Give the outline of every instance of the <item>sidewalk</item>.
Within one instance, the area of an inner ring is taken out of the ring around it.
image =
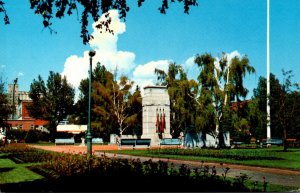
[[[263,178],[265,178],[267,182],[274,184],[289,186],[293,186],[299,188],[300,193],[300,171],[296,171],[292,170],[260,167],[229,164],[224,163],[223,168],[229,167],[230,169],[226,176],[231,177],[235,177],[241,174],[241,173],[246,174],[251,177],[251,180],[256,181],[263,182]],[[118,145],[93,145],[93,152],[98,156],[104,155],[111,158],[137,159],[138,158],[142,161],[146,161],[150,159],[154,161],[160,161],[158,160],[174,163],[175,167],[184,164],[190,167],[190,168],[201,167],[202,163],[197,161],[191,161],[172,159],[158,158],[154,158],[137,156],[109,153],[103,151],[106,150],[118,150]],[[59,152],[72,153],[86,153],[86,146],[70,145],[48,146],[38,146],[36,145],[31,147],[33,147],[46,150]],[[207,165],[211,168],[212,166],[216,166],[218,176],[224,173],[222,167],[219,163],[205,162],[204,161],[203,165]]]

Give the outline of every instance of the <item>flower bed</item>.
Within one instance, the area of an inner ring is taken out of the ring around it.
[[[221,176],[217,176],[215,170],[206,166],[193,170],[183,164],[180,168],[177,168],[173,165],[163,161],[153,162],[150,158],[148,161],[142,162],[138,159],[129,160],[127,159],[112,159],[104,156],[100,157],[86,157],[86,155],[64,154],[57,154],[57,156],[41,165],[35,166],[34,165],[33,170],[42,173],[46,171],[49,174],[57,176],[57,182],[59,183],[63,181],[63,186],[57,185],[55,191],[140,191],[213,191],[250,191],[245,185],[236,183],[226,179],[226,173]],[[227,172],[230,168],[225,168]]]
[[[2,191],[28,191],[34,189],[34,191],[83,192],[99,192],[106,191],[110,192],[119,191],[125,192],[140,191],[166,191],[171,192],[175,191],[220,192],[234,192],[238,191],[242,192],[251,191],[245,184],[245,180],[238,180],[242,177],[238,177],[234,180],[230,180],[225,177],[230,168],[224,168],[224,173],[220,176],[216,175],[216,168],[203,165],[200,168],[192,169],[183,164],[179,168],[167,162],[160,161],[154,162],[150,159],[144,162],[138,159],[115,159],[104,156],[98,157],[94,156],[87,156],[86,154],[56,153],[29,148],[24,145],[23,146],[7,147],[1,150],[16,158],[25,162],[38,162],[41,164],[34,164],[30,166],[31,170],[40,174],[45,177],[45,181],[37,181],[36,190],[33,182],[31,186],[22,183],[17,186],[4,185]],[[40,183],[44,184],[41,187]]]

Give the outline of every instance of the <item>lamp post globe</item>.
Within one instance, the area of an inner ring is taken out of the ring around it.
[[[97,51],[92,50],[90,51],[89,52],[89,56],[91,57],[95,56],[96,52]]]
[[[92,59],[95,55],[97,53],[93,50],[89,51],[90,60],[89,77],[89,89],[88,106],[88,123],[86,135],[87,147],[87,155],[90,156],[92,155],[92,141],[91,124],[91,99],[92,85],[91,87],[92,81]]]

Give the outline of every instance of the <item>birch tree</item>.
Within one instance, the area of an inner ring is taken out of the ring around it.
[[[244,99],[249,91],[243,86],[243,79],[248,71],[249,74],[255,72],[254,68],[249,63],[247,56],[240,58],[237,56],[228,61],[227,55],[223,53],[221,59],[217,60],[210,54],[196,55],[195,62],[200,69],[200,73],[198,77],[199,85],[199,95],[194,99],[198,101],[199,109],[199,129],[203,131],[203,133],[208,133],[214,137],[219,137],[219,145],[223,147],[223,131],[233,126],[234,125],[232,121],[240,121],[244,123],[245,119],[241,119],[241,117],[237,115],[237,120],[232,120],[233,113],[238,114],[238,110],[236,112],[232,111],[231,104],[234,100],[239,103],[242,96]],[[241,106],[238,103],[238,108]]]
[[[94,121],[93,126],[98,128],[103,131],[109,127],[111,132],[117,132],[122,136],[124,132],[130,127],[137,123],[141,118],[141,105],[140,106],[137,104],[141,104],[141,98],[139,92],[132,93],[132,89],[134,82],[130,80],[125,76],[120,77],[119,81],[116,81],[113,74],[107,71],[106,74],[106,81],[102,83],[101,81],[96,81],[92,84],[94,89],[92,95],[94,103],[93,104],[93,111],[95,114],[96,118]],[[117,130],[113,128],[117,126]],[[137,108],[140,107],[140,109]]]

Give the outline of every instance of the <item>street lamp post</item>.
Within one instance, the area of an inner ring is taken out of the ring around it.
[[[15,87],[17,83],[18,79],[17,77],[14,81],[13,86],[13,97],[12,95],[13,102],[12,100],[13,108],[14,108],[12,114],[12,119],[15,119],[15,113],[16,109],[15,102]]]
[[[89,89],[88,106],[88,123],[86,136],[87,144],[87,155],[90,156],[92,155],[92,142],[91,125],[91,97],[92,85],[91,87],[92,81],[92,57],[95,56],[96,52],[93,50],[92,49],[89,53],[90,59],[89,77]]]

